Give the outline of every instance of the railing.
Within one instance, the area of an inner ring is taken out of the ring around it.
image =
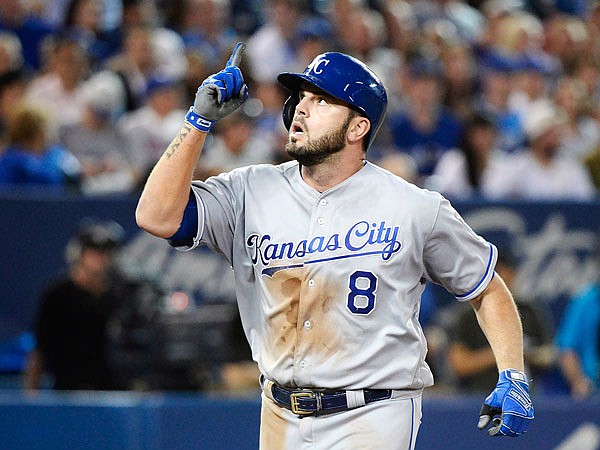
[[[43,393],[33,397],[7,391],[0,393],[0,447],[4,450],[46,450],[69,449],[104,450],[175,450],[184,449],[219,450],[258,450],[260,402],[257,394],[251,398],[212,397],[200,395],[133,393],[95,393],[73,394]],[[534,397],[536,416],[527,434],[517,438],[492,438],[475,428],[482,398],[469,396],[436,397],[426,391],[423,404],[423,419],[417,442],[417,450],[457,450],[484,449],[504,450],[598,450],[600,446],[600,397],[578,402],[565,397]]]

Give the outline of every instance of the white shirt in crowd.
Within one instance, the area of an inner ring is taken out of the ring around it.
[[[468,173],[467,161],[464,152],[459,149],[451,149],[443,154],[437,164],[433,174],[428,179],[426,183],[427,188],[437,191],[450,198],[465,198],[476,195],[481,195],[485,196],[490,195],[491,186],[490,185],[496,172],[501,170],[504,156],[498,151],[493,152],[488,161],[487,167],[483,171],[480,177],[479,193],[470,183]]]
[[[498,198],[551,199],[589,200],[596,194],[595,188],[587,171],[583,165],[575,159],[562,156],[556,156],[549,165],[542,165],[529,151],[524,151],[517,154],[508,156],[504,159],[501,165],[492,175],[488,187],[487,196]]]

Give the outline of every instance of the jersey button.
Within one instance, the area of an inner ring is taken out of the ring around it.
[[[310,320],[306,320],[304,323],[304,328],[306,329],[310,329],[312,326],[312,322]]]
[[[315,281],[312,279],[311,278],[308,282],[309,287],[314,287],[315,285]]]
[[[324,225],[325,221],[325,219],[321,217],[320,216],[317,220],[317,223],[320,225]]]
[[[299,363],[300,368],[306,368],[308,364],[305,360],[301,360]]]
[[[328,203],[326,199],[321,199],[319,203],[322,206],[328,205],[326,204]]]

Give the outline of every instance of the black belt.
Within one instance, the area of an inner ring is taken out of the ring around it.
[[[290,389],[272,384],[271,391],[273,399],[280,405],[290,410],[295,414],[301,416],[326,414],[343,411],[351,409],[348,405],[346,391],[298,389]],[[381,390],[363,389],[365,405],[376,401],[392,398],[392,390]]]

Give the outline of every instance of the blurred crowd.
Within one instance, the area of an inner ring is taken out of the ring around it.
[[[449,198],[536,199],[587,200],[595,197],[600,187],[600,1],[455,0],[0,0],[0,189],[32,187],[91,195],[138,192],[152,167],[179,130],[200,82],[223,66],[237,40],[248,43],[241,67],[251,95],[240,110],[219,122],[209,136],[195,176],[200,179],[247,164],[284,162],[287,158],[284,149],[287,134],[280,116],[287,94],[275,79],[281,71],[301,71],[319,53],[339,50],[365,61],[383,79],[389,98],[387,119],[366,157],[415,184],[441,192]],[[534,299],[522,303],[529,366],[534,376],[560,368],[574,395],[584,397],[600,385],[600,291],[595,284],[571,308],[555,339]],[[475,327],[471,310],[463,305],[427,328],[430,342],[430,362],[438,377],[470,390],[489,389],[496,375],[492,355],[484,337],[470,332]],[[589,322],[581,334],[578,325],[584,319]]]
[[[279,71],[302,71],[315,55],[328,50],[342,51],[363,60],[381,76],[390,97],[386,121],[367,157],[418,185],[439,191],[451,198],[482,196],[493,198],[589,199],[595,196],[600,185],[600,1],[470,0],[259,0],[250,2],[239,0],[0,0],[0,186],[31,185],[64,189],[89,194],[137,191],[181,124],[198,85],[225,62],[236,41],[248,42],[242,68],[251,96],[239,113],[217,125],[206,146],[198,179],[250,163],[276,163],[286,159],[281,109],[287,94],[275,81]]]

